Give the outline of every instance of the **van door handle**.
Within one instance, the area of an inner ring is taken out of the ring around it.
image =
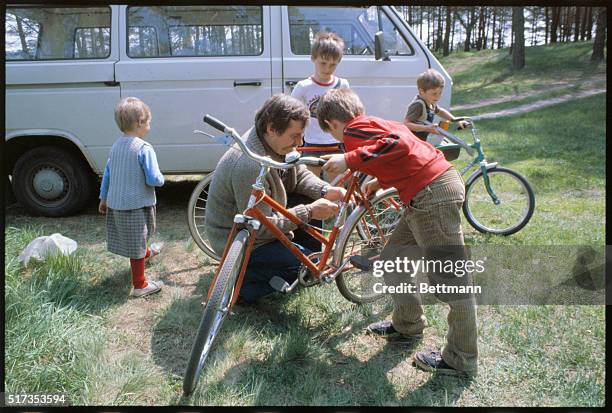
[[[120,83],[115,81],[106,81],[104,82],[105,86],[113,87],[120,86]]]
[[[234,81],[233,84],[234,87],[241,86],[261,86],[262,82],[260,81],[248,81],[244,82]]]
[[[285,82],[285,85],[289,87],[293,87],[299,82],[297,81],[293,80],[289,80]]]

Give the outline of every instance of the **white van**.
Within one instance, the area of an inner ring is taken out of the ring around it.
[[[98,192],[95,176],[102,174],[111,146],[120,134],[113,119],[113,107],[122,96],[137,96],[149,105],[153,113],[152,129],[147,138],[154,146],[162,172],[166,174],[200,174],[213,170],[226,148],[191,132],[202,127],[201,117],[208,112],[242,132],[250,127],[256,111],[269,96],[280,92],[289,93],[295,83],[311,74],[310,45],[316,32],[326,30],[338,33],[345,40],[345,55],[336,73],[347,79],[363,101],[369,114],[397,120],[403,119],[406,107],[416,93],[416,75],[432,67],[443,74],[447,83],[441,105],[449,107],[452,81],[446,72],[392,6],[355,7],[271,6],[151,6],[57,7],[19,5],[6,7],[6,129],[4,153],[16,198],[32,213],[53,216],[75,213]]]

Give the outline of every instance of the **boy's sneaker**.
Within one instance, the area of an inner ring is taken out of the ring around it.
[[[131,295],[135,298],[138,298],[150,295],[159,292],[163,286],[163,282],[159,280],[155,281],[149,280],[146,282],[148,283],[146,287],[139,289],[134,289]]]
[[[396,342],[415,342],[423,338],[423,334],[410,335],[410,336],[402,334],[393,327],[392,322],[387,320],[376,322],[369,325],[366,329],[366,333],[380,336]]]
[[[474,374],[453,368],[444,361],[439,350],[433,351],[421,351],[414,354],[414,365],[419,368],[425,371],[434,372],[462,377],[469,377],[474,375]]]

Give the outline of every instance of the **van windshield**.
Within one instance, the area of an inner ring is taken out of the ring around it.
[[[368,7],[335,7],[289,6],[288,11],[289,17],[291,49],[294,55],[309,55],[311,46],[317,33],[324,31],[334,32],[344,39],[345,44],[344,55],[374,55],[374,37],[376,32],[383,31],[384,35],[384,47],[389,55],[410,55],[414,54],[413,50],[386,14],[381,7],[374,6]]]

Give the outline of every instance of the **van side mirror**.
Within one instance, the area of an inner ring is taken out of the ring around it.
[[[384,36],[382,31],[379,31],[375,33],[375,59],[380,61],[381,57],[383,61],[390,61],[389,57],[384,50],[383,44],[384,44],[383,36]]]

